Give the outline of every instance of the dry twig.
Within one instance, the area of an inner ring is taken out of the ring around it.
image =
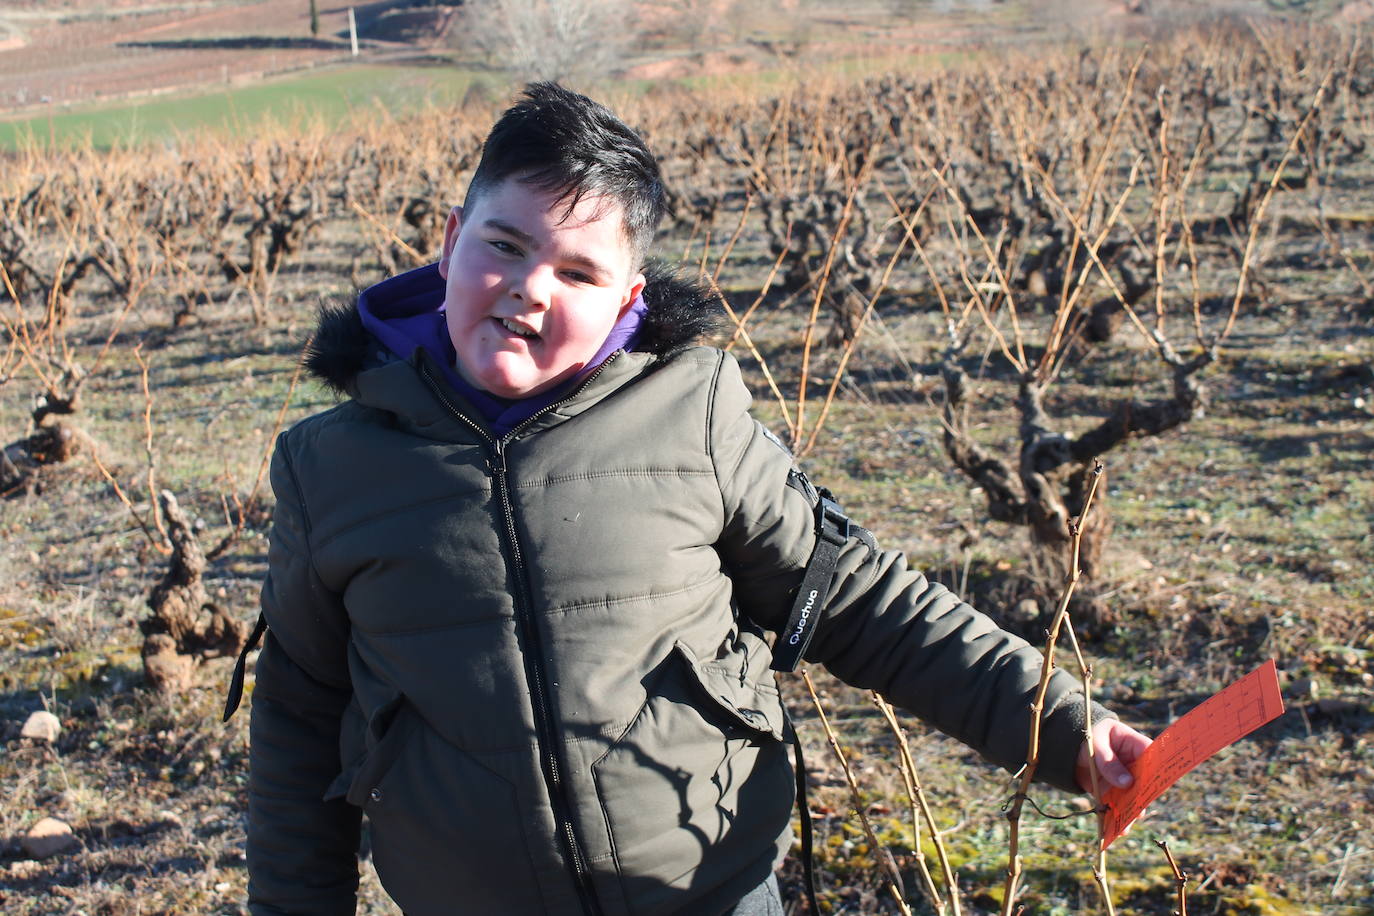
[[[830,724],[808,671],[803,666],[801,673],[830,745],[840,764],[850,791],[855,810],[858,815],[870,849],[877,860],[881,861],[890,876],[888,888],[903,916],[912,916],[903,896],[901,878],[890,856],[886,856],[865,813],[857,781],[850,767],[846,756]]]
[[[938,914],[944,915],[947,903],[939,893],[928,868],[921,841],[920,823],[924,821],[930,833],[948,893],[948,904],[954,916],[961,916],[957,882],[941,834],[936,824],[917,773],[905,732],[897,719],[894,708],[874,690],[871,696],[897,740],[902,775],[912,808],[913,850],[928,898]]]
[[[1089,512],[1103,469],[1098,462],[1094,468],[1082,514],[1071,523],[1070,549],[1072,557],[1069,572],[1044,648],[1041,677],[1031,708],[1030,735],[1026,762],[1021,771],[1018,787],[1009,804],[1007,814],[1009,825],[1009,858],[1003,898],[1002,916],[1011,916],[1023,865],[1019,852],[1021,812],[1040,760],[1040,730],[1046,695],[1054,668],[1054,653],[1059,636],[1068,621],[1068,608],[1081,576],[1079,557],[1083,524]],[[1105,875],[1105,853],[1100,853],[1094,872],[1109,914],[1114,913]],[[1096,767],[1091,765],[1094,797],[1098,789]],[[1092,743],[1089,739],[1089,754],[1093,754]],[[1088,727],[1091,736],[1091,724],[1089,720]]]
[[[1156,844],[1164,853],[1175,878],[1178,906],[1174,916],[1187,916],[1187,889],[1188,877],[1180,868],[1168,846],[1167,841],[1157,839]]]
[[[144,441],[146,464],[146,483],[150,500],[150,511],[153,523],[161,536],[160,543],[165,544],[170,543],[170,539],[163,525],[158,506],[156,482],[156,455],[152,422],[152,412],[153,402],[149,381],[149,367],[141,352],[141,344],[135,347],[133,354],[140,368],[140,378],[144,401],[143,421],[145,434]]]

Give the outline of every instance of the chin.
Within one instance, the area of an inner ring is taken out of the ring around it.
[[[518,399],[532,396],[548,386],[543,383],[532,383],[524,384],[503,380],[491,380],[483,386],[488,393],[506,399]]]
[[[574,374],[576,370],[569,370],[552,377],[536,371],[537,367],[515,361],[496,360],[484,367],[486,371],[477,374],[468,381],[490,394],[507,399],[518,399],[534,396],[556,386]]]
[[[508,400],[516,400],[525,398],[530,396],[534,393],[534,389],[516,388],[493,387],[488,389],[489,393],[501,398]]]
[[[470,383],[492,395],[508,399],[514,399],[526,397],[545,384],[546,379],[532,378],[526,373],[517,371],[508,371],[510,367],[505,367],[498,364],[485,367],[486,371],[472,373],[467,379]]]

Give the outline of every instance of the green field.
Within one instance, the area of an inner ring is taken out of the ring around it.
[[[13,150],[28,146],[69,148],[89,145],[97,149],[140,146],[208,132],[237,137],[272,125],[296,131],[320,124],[347,130],[379,107],[394,115],[455,104],[475,85],[496,84],[508,77],[454,66],[366,65],[324,67],[301,75],[277,77],[242,85],[196,90],[132,101],[113,101],[98,105],[56,109],[48,114],[0,119],[0,150]],[[775,90],[819,73],[849,81],[899,68],[906,70],[960,67],[985,58],[985,54],[963,50],[945,52],[867,56],[861,54],[801,65],[795,61],[764,69],[680,78],[674,81],[694,91],[735,87],[758,91]],[[622,90],[634,94],[662,87],[662,80],[630,80],[618,82]]]
[[[152,98],[134,103],[122,102],[73,110],[63,109],[44,115],[0,121],[0,149],[14,149],[30,143],[68,147],[89,144],[99,148],[139,145],[205,131],[219,131],[236,135],[267,124],[305,126],[314,121],[332,125],[346,123],[379,106],[395,113],[458,102],[475,79],[473,72],[455,67],[366,65],[329,69],[209,92]]]

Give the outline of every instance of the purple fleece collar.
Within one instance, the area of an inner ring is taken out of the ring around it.
[[[525,420],[564,397],[619,349],[632,350],[647,306],[641,295],[613,328],[600,349],[577,375],[551,390],[529,398],[507,399],[497,397],[466,382],[455,369],[456,353],[447,331],[444,304],[445,283],[434,263],[389,278],[363,291],[358,297],[357,308],[364,328],[396,356],[407,360],[418,348],[427,351],[443,369],[448,383],[480,410],[498,436],[505,434]]]

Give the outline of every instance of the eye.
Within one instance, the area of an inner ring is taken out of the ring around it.
[[[519,255],[520,249],[514,245],[506,241],[499,239],[492,239],[487,242],[492,248],[503,254],[514,254]]]
[[[577,271],[565,271],[564,275],[573,282],[580,284],[594,284],[596,280],[587,274]]]

